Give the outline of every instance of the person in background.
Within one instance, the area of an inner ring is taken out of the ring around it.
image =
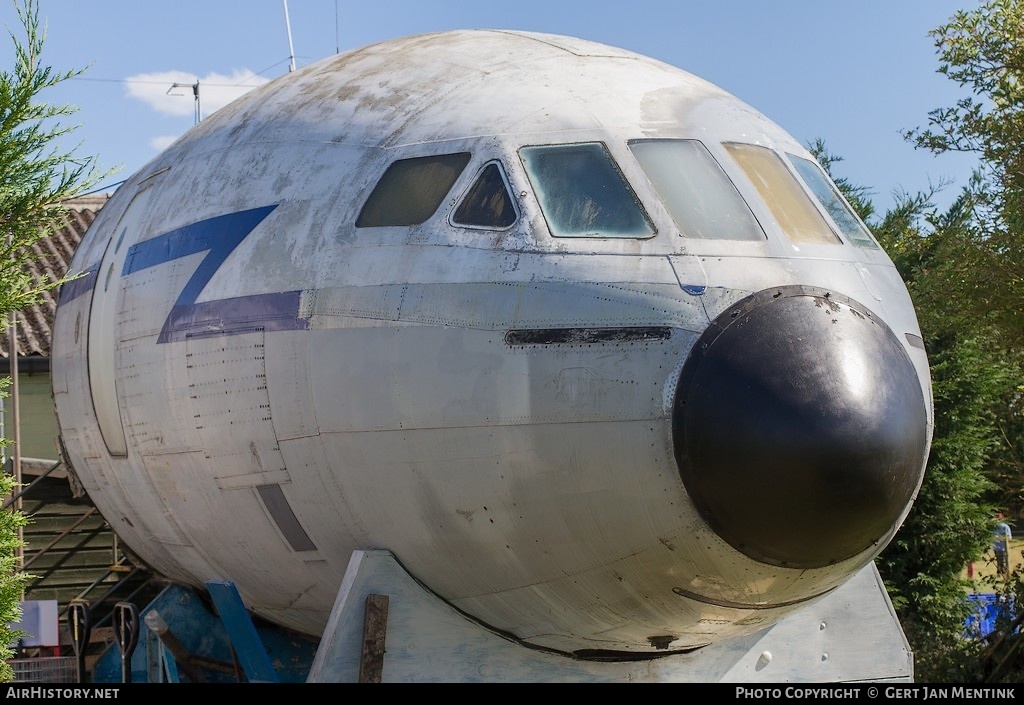
[[[1009,556],[1009,542],[1012,537],[1012,532],[1008,524],[1004,521],[1002,512],[997,515],[997,521],[994,532],[993,549],[996,558],[998,574],[1004,577],[1008,576],[1009,570],[1008,560]]]

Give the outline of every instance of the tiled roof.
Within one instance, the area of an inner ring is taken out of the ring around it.
[[[86,231],[100,209],[109,198],[109,194],[96,194],[79,197],[65,202],[68,212],[66,224],[50,236],[38,240],[33,246],[32,273],[37,281],[58,279],[67,273],[74,253]],[[39,303],[17,313],[17,351],[19,359],[29,357],[50,358],[51,329],[56,305],[56,289],[43,294]],[[0,337],[0,358],[7,360],[9,348],[9,330],[5,328]]]

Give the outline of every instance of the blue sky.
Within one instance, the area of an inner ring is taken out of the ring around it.
[[[967,92],[938,72],[938,53],[929,31],[949,20],[956,11],[977,8],[979,0],[614,0],[519,0],[487,3],[476,0],[196,0],[39,0],[40,14],[48,29],[43,61],[56,69],[87,68],[83,75],[42,94],[45,102],[78,106],[69,124],[78,125],[70,144],[80,156],[95,156],[102,167],[121,167],[105,184],[113,185],[129,176],[195,123],[197,106],[191,88],[172,88],[175,83],[200,85],[199,109],[204,117],[247,88],[288,73],[292,56],[298,68],[341,51],[405,35],[461,28],[506,28],[566,34],[629,49],[668,62],[719,85],[767,115],[806,145],[821,137],[830,152],[842,158],[833,174],[870,189],[879,212],[891,207],[895,191],[917,192],[942,181],[955,180],[937,199],[940,206],[950,202],[976,162],[969,155],[933,155],[916,149],[901,137],[902,130],[926,124],[929,111],[952,104]],[[0,0],[0,20],[8,31],[22,36],[12,0]],[[4,71],[13,67],[12,41],[6,36],[0,50]]]

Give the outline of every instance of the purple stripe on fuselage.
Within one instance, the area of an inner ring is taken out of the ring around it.
[[[187,305],[177,305],[173,307],[157,342],[161,343],[181,341],[189,337],[221,336],[234,335],[260,330],[267,331],[299,330],[308,328],[308,321],[297,317],[301,291],[291,291],[278,293],[254,295]]]
[[[93,290],[97,278],[98,262],[88,266],[83,275],[62,284],[58,296],[58,304],[64,304],[84,294],[89,293]]]

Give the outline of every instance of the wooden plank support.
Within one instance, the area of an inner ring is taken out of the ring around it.
[[[360,660],[359,683],[380,683],[382,678],[389,599],[388,595],[369,594],[366,598],[362,647]]]

